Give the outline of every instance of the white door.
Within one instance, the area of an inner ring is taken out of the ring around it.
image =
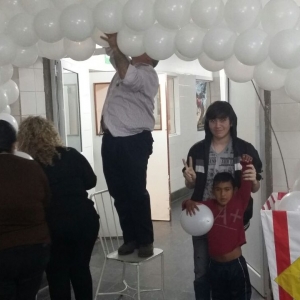
[[[54,114],[58,116],[58,127],[62,138],[67,146],[72,147],[79,151],[86,157],[90,164],[94,167],[92,128],[90,95],[89,78],[89,70],[83,65],[66,58],[65,60],[57,61],[57,103],[54,107]]]
[[[160,105],[155,105],[156,125],[157,129],[152,132],[154,141],[153,146],[153,152],[148,163],[147,184],[147,188],[150,195],[151,202],[152,220],[169,221],[170,219],[170,202],[169,179],[168,156],[168,140],[167,127],[166,104],[166,75],[159,75],[160,87],[159,95]],[[105,87],[105,84],[109,83],[113,77],[113,73],[107,72],[92,72],[90,75],[90,90],[92,95],[91,102],[94,107],[93,123],[98,125],[100,117],[95,118],[94,115],[101,115],[102,111],[102,106],[106,96],[105,89],[100,92],[101,84]],[[101,190],[106,188],[106,184],[102,170],[102,162],[101,153],[102,137],[97,135],[97,131],[95,127],[94,134],[94,148],[95,168],[98,178],[97,190]],[[96,88],[98,83],[100,85],[99,89]]]
[[[160,74],[159,77],[160,89],[158,95],[160,101],[156,101],[155,110],[156,124],[155,129],[152,133],[154,141],[153,146],[153,152],[149,160],[147,178],[147,188],[150,195],[152,218],[153,220],[170,221],[170,199],[169,176],[168,144],[167,115],[167,103],[166,94],[167,76],[164,74]]]

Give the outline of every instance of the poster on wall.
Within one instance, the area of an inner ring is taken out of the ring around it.
[[[196,79],[196,96],[197,116],[197,131],[203,131],[204,129],[204,122],[205,114],[206,110],[210,103],[208,95],[208,90],[209,84],[208,82]]]

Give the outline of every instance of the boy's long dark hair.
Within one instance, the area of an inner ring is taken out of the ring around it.
[[[206,112],[205,119],[205,125],[204,125],[206,136],[211,138],[212,134],[209,128],[209,121],[215,119],[220,118],[218,119],[226,118],[228,117],[230,121],[231,127],[230,131],[231,135],[233,138],[237,137],[237,117],[232,107],[228,102],[224,101],[216,101],[209,106]]]
[[[233,177],[231,173],[227,172],[221,172],[217,174],[216,174],[213,180],[213,189],[218,183],[227,182],[231,182],[231,183],[234,189],[236,187],[236,183],[234,178]]]

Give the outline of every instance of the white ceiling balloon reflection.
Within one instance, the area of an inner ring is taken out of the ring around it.
[[[109,0],[1,0],[0,5],[0,111],[9,112],[8,106],[16,96],[16,88],[11,84],[12,66],[27,67],[35,63],[38,56],[53,59],[60,59],[66,56],[78,61],[85,60],[93,55],[97,45],[104,47],[109,45],[99,37],[105,33],[119,32],[118,43],[121,50],[128,56],[137,56],[145,52],[154,59],[161,60],[167,59],[175,53],[180,59],[188,61],[198,59],[201,66],[210,71],[224,70],[229,78],[237,82],[245,82],[254,79],[261,88],[268,90],[275,90],[284,86],[288,95],[293,99],[300,102],[300,73],[299,69],[300,65],[300,10],[295,0],[269,0],[264,6],[260,0]],[[14,90],[9,94],[4,85],[7,85]]]

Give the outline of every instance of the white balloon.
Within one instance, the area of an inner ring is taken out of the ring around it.
[[[212,72],[216,72],[222,70],[224,67],[224,61],[215,61],[213,60],[204,53],[202,53],[199,57],[199,59],[198,59],[201,66],[205,69]]]
[[[235,33],[229,29],[225,28],[217,27],[219,28],[213,28],[208,31],[204,38],[203,43],[204,52],[209,56],[212,60],[221,61],[225,60],[232,56],[235,42],[237,37]]]
[[[13,65],[17,67],[22,68],[28,67],[34,65],[38,58],[38,50],[37,45],[33,45],[35,46],[27,47],[18,47],[16,56],[12,62]]]
[[[286,195],[281,199],[277,210],[284,211],[291,211],[300,212],[300,191],[294,191],[292,192],[291,192]]]
[[[0,111],[0,113],[12,114],[11,113],[11,109],[9,105],[8,105],[3,109],[5,110]]]
[[[287,73],[287,76],[285,82],[285,90],[288,96],[295,101],[300,102],[300,68],[295,69],[291,70]]]
[[[33,160],[33,158],[28,154],[24,152],[15,150],[14,152],[14,156],[15,154],[16,156],[30,160]]]
[[[0,89],[0,112],[1,112],[7,107],[8,103],[8,97],[4,90],[1,89],[1,86]]]
[[[254,66],[250,66],[243,64],[233,55],[232,57],[225,61],[224,68],[226,74],[228,78],[235,82],[244,83],[249,81],[253,79],[254,70]]]
[[[291,69],[296,68],[300,65],[300,31],[293,29],[288,29],[280,32],[275,35],[272,39],[270,44],[269,53],[271,59],[275,64],[281,68]]]
[[[95,24],[99,30],[100,29],[103,33],[110,34],[115,33],[121,30],[123,26],[123,22],[122,11],[123,7],[119,1],[117,0],[104,0],[98,4],[94,10],[94,18]]]
[[[64,40],[64,45],[67,56],[74,60],[78,61],[82,61],[86,60],[92,56],[94,54],[96,45],[92,38],[88,38],[87,40],[81,42],[77,42],[71,41],[67,39]]]
[[[60,12],[58,9],[52,8],[46,8],[37,14],[34,20],[34,26],[36,33],[40,39],[44,41],[49,43],[53,43],[58,41],[62,39],[63,37],[60,27]]]
[[[60,17],[60,24],[63,36],[70,40],[80,42],[85,40],[90,37],[93,31],[94,27],[93,13],[90,9],[85,6],[81,4],[74,4],[65,9],[62,13]]]
[[[189,23],[190,19],[191,0],[160,0],[155,2],[154,7],[155,16],[158,22],[164,27],[170,29],[179,29]]]
[[[196,211],[196,214],[191,216],[186,214],[186,210],[183,210],[180,217],[180,222],[183,229],[189,234],[193,236],[201,236],[208,233],[211,229],[213,225],[214,221],[214,217],[212,212],[207,206],[202,204],[203,205],[199,205],[199,211]]]
[[[224,16],[225,20],[231,30],[240,33],[246,30],[257,27],[260,21],[260,15],[262,8],[261,0],[228,0],[226,4],[225,3]]]
[[[53,43],[48,43],[40,40],[38,43],[38,46],[39,56],[54,60],[58,60],[63,58],[66,56],[66,52],[64,46],[64,39],[61,39],[60,41]]]
[[[9,114],[5,113],[0,113],[0,120],[3,120],[9,123],[13,126],[16,131],[18,131],[18,124],[15,118]]]
[[[177,49],[179,53],[188,58],[194,58],[199,56],[203,49],[203,41],[205,34],[205,32],[197,26],[193,24],[188,24],[179,30],[176,35],[175,42],[176,49]]]
[[[0,36],[0,66],[5,65],[11,63],[14,58],[16,55],[16,49],[17,47],[11,38],[6,35],[2,34]]]
[[[300,30],[300,17],[299,17],[298,21],[294,28],[294,29],[299,30]],[[300,11],[300,6],[299,9]]]
[[[7,65],[0,66],[0,85],[4,84],[5,83],[11,79],[13,75],[13,66],[11,64],[7,64]]]
[[[238,60],[244,64],[252,66],[257,65],[264,61],[268,55],[270,40],[269,36],[263,31],[259,29],[251,29],[244,32],[237,37],[234,47],[234,53]]]
[[[17,101],[17,100],[19,97],[19,89],[17,85],[13,80],[9,80],[4,84],[1,87],[0,85],[0,90],[5,92],[4,93],[7,95],[8,99],[8,104],[10,105]]]
[[[105,37],[105,34],[100,30],[96,27],[95,27],[93,31],[92,36],[91,36],[95,43],[100,46],[103,47],[109,47],[109,46],[108,42],[107,42],[100,37],[103,36]]]
[[[144,35],[140,32],[135,32],[126,27],[119,31],[117,37],[117,42],[118,46],[122,53],[128,56],[135,57],[139,56],[145,53],[145,49],[143,39]]]
[[[1,11],[10,18],[20,13],[24,12],[24,10],[19,0],[1,0],[0,3],[0,11]]]
[[[144,43],[146,52],[152,59],[159,60],[163,60],[168,58],[172,56],[175,52],[175,39],[176,31],[172,31],[164,28],[158,24],[154,24],[150,29],[145,32],[144,39]]]
[[[23,6],[28,13],[34,15],[38,14],[39,12],[51,6],[51,2],[48,0],[21,0],[21,2],[23,5]]]
[[[125,24],[131,29],[135,31],[143,31],[148,29],[154,24],[155,20],[153,2],[148,0],[129,0],[125,5],[123,11],[123,16]]]
[[[296,3],[292,0],[272,0],[267,3],[264,8],[262,12],[261,22],[263,28],[268,34],[273,35],[285,29],[290,29],[296,26],[297,23],[300,16],[300,12],[299,8]]]
[[[8,20],[5,14],[3,13],[5,12],[0,11],[0,34],[4,33],[6,31]]]
[[[31,15],[24,13],[20,13],[12,18],[9,22],[8,26],[8,30],[7,30],[9,34],[13,39],[15,43],[21,46],[26,47],[32,46],[38,42],[38,37],[35,32],[34,29],[33,23],[34,19]]]
[[[102,0],[82,0],[82,3],[88,7],[89,8],[93,10]]]
[[[190,58],[186,57],[181,54],[181,53],[176,50],[175,51],[175,55],[180,59],[184,61],[188,61],[187,62],[196,60],[197,58],[198,57]]]
[[[57,8],[61,10],[63,10],[67,8],[67,7],[72,5],[74,4],[78,4],[82,1],[78,0],[52,0],[52,1]]]
[[[191,17],[194,22],[199,26],[202,28],[208,29],[220,23],[221,23],[223,16],[224,9],[224,5],[222,0],[195,0],[192,4],[191,11]]]
[[[271,91],[279,89],[284,86],[285,78],[286,80],[287,70],[283,69],[282,69],[277,66],[268,58],[262,63],[254,68],[254,79],[258,85],[260,87],[265,90]]]

